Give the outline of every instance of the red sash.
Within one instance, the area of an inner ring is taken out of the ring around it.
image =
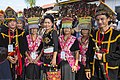
[[[71,47],[74,43],[76,39],[76,37],[72,36],[71,36],[66,40],[68,41],[63,41],[64,39],[64,35],[62,35],[59,37],[59,41],[62,51],[66,52],[65,53],[65,56],[68,62],[71,67],[71,68],[75,65],[75,61],[74,57],[71,52],[70,49]],[[80,66],[78,66],[78,69],[80,69]],[[61,53],[59,56],[60,58]]]

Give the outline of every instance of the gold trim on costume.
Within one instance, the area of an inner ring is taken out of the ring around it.
[[[109,52],[110,47],[110,43],[113,31],[113,29],[111,28],[109,29],[111,30],[108,42],[107,52],[108,51],[106,54],[110,53]],[[108,62],[106,62],[106,71],[108,74]]]
[[[102,44],[106,44],[110,42],[111,43],[118,41],[116,40],[120,37],[120,33],[114,40],[106,41],[102,41]],[[99,42],[93,38],[91,39],[95,42]],[[111,30],[111,29],[110,28],[110,30]],[[96,32],[96,34],[97,34],[97,33]],[[92,35],[91,34],[91,36],[92,36]],[[96,36],[97,38],[97,35]]]
[[[23,37],[24,32],[24,30],[21,34],[17,35],[16,35],[12,38],[18,37],[22,35]],[[3,33],[1,33],[3,37],[3,38],[8,37],[10,36]]]
[[[92,76],[94,76],[94,71],[95,67],[94,69],[95,63],[95,58],[93,61],[92,70],[93,68],[92,72]]]
[[[103,56],[103,62],[106,62],[106,58],[105,57],[106,53],[104,53]]]
[[[120,67],[118,66],[112,67],[108,66],[109,69],[118,69]]]
[[[110,41],[112,43],[118,41],[116,40],[120,37],[120,33],[115,39]]]
[[[93,64],[93,62],[90,62],[90,64]]]
[[[91,34],[88,35],[91,37],[93,37],[93,35]]]

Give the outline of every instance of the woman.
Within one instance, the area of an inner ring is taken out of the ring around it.
[[[17,28],[23,30],[24,30],[25,23],[23,18],[21,17],[20,16],[17,20]]]
[[[46,27],[46,30],[43,36],[43,38],[42,45],[41,45],[39,50],[41,50],[39,51],[43,50],[43,53],[41,59],[43,62],[44,63],[42,67],[43,69],[43,74],[47,75],[46,74],[46,71],[47,73],[50,69],[49,65],[50,66],[51,65],[52,66],[56,66],[56,59],[58,51],[58,38],[57,31],[53,29],[54,21],[54,20],[53,16],[48,14],[48,15],[45,16],[43,20],[43,25],[45,29]]]
[[[25,25],[25,19],[23,17],[19,17],[18,19],[17,17],[17,28],[26,32],[25,33],[27,36],[29,34],[28,25]]]
[[[85,54],[88,48],[89,38],[90,28],[90,24],[86,24],[88,23],[84,24],[84,23],[80,25],[81,27],[81,37],[78,38],[80,51],[81,57],[82,59],[81,60],[83,65],[86,66],[86,55]]]
[[[26,56],[27,56],[25,60],[26,68],[26,78],[29,79],[33,79],[31,80],[36,79],[34,80],[39,79],[40,79],[40,64],[41,66],[40,57],[42,55],[38,54],[40,52],[37,51],[41,43],[42,39],[42,37],[38,35],[38,31],[39,27],[37,24],[31,24],[33,25],[29,25],[30,34],[28,35],[27,36],[28,46],[29,50],[27,54],[26,52]]]
[[[62,23],[63,33],[65,35],[62,35],[59,37],[60,51],[59,57],[60,61],[59,59],[61,71],[62,73],[61,72],[62,79],[60,80],[75,80],[75,71],[76,73],[79,68],[80,68],[78,64],[79,54],[79,47],[77,38],[71,35],[72,33],[72,28],[71,30],[72,26],[72,18],[66,17],[62,19]]]
[[[90,28],[90,24],[86,23],[83,23],[79,25],[81,28],[81,36],[78,38],[80,51],[80,56],[79,61],[83,64],[79,64],[81,65],[81,69],[77,72],[76,76],[76,80],[80,80],[82,77],[83,80],[87,80],[85,74],[84,66],[85,68],[86,66],[86,54],[85,54],[88,48],[89,38]]]

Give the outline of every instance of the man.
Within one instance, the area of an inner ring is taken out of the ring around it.
[[[95,80],[117,80],[118,68],[118,61],[120,58],[120,32],[109,27],[108,23],[110,20],[110,15],[111,17],[114,13],[105,3],[101,2],[96,11],[96,13],[95,18],[98,26],[98,30],[95,30],[90,36],[88,50],[86,53],[87,60],[86,61],[86,67],[85,72],[86,70],[86,76],[88,79]]]
[[[0,10],[0,32],[5,30],[6,28],[7,30],[7,26],[5,24],[5,20],[4,15],[5,15],[3,10]]]
[[[28,47],[27,46],[27,41],[25,33],[21,30],[19,29],[17,29],[16,15],[14,10],[9,7],[8,7],[5,12],[6,12],[6,18],[8,29],[5,30],[1,32],[0,37],[0,47],[4,47],[8,49],[8,56],[7,58],[10,63],[10,65],[12,76],[12,80],[16,80],[16,75],[21,76],[22,76],[22,57],[23,57],[25,52],[26,52]]]

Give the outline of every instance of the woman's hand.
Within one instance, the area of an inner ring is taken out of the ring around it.
[[[32,58],[30,57],[28,57],[29,63],[33,63],[34,62]]]
[[[72,68],[72,72],[76,72],[77,74],[77,66],[75,64]]]
[[[39,59],[40,58],[36,58],[34,61],[34,64],[38,64],[37,63]]]
[[[50,62],[54,67],[56,64],[56,58],[53,58],[51,62]]]
[[[52,64],[54,66],[56,66],[56,60],[57,52],[54,52],[52,61],[49,63]]]

